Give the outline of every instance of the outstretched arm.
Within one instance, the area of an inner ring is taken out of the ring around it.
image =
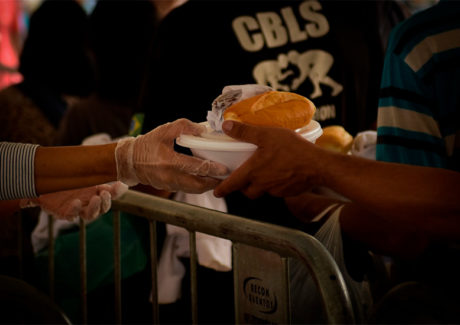
[[[228,135],[240,140],[256,144],[258,148],[254,154],[215,189],[216,196],[222,196],[239,189],[250,198],[254,198],[265,192],[282,197],[297,195],[314,186],[325,186],[343,195],[362,207],[385,220],[394,221],[453,238],[460,237],[460,206],[458,184],[460,184],[460,173],[440,169],[372,161],[356,157],[337,154],[324,150],[305,140],[294,132],[286,129],[250,126],[232,121],[225,121],[223,127]]]
[[[116,143],[103,145],[87,146],[49,147],[38,147],[35,156],[35,183],[37,194],[41,194],[76,188],[86,187],[93,185],[106,183],[117,179],[117,174],[114,154]]]
[[[319,195],[312,192],[305,192],[297,196],[284,198],[291,213],[301,221],[308,223],[312,222],[320,225],[324,223],[327,219],[340,205],[344,205],[340,213],[340,223],[342,231],[355,241],[363,244],[369,249],[378,254],[396,256],[405,258],[416,256],[424,251],[428,243],[434,239],[432,235],[412,225],[406,225],[401,223],[396,219],[386,219],[370,211],[364,209],[356,203],[346,200],[342,200],[329,196]]]
[[[124,139],[115,144],[94,146],[54,147],[39,147],[28,145],[22,145],[0,142],[0,174],[2,181],[0,188],[0,199],[13,199],[34,197],[40,194],[100,184],[116,180],[120,180],[130,186],[141,184],[152,186],[159,190],[176,191],[180,190],[192,193],[200,193],[212,189],[220,182],[216,177],[226,175],[228,171],[226,167],[220,164],[190,156],[180,154],[174,151],[174,141],[181,133],[197,135],[203,131],[203,126],[184,119],[180,119],[175,122],[164,124],[144,135],[133,138]]]
[[[45,191],[56,190],[68,186],[77,187],[98,184],[117,179],[131,186],[142,184],[152,186],[159,190],[176,191],[180,190],[192,193],[201,193],[215,187],[220,181],[212,177],[225,175],[227,168],[217,163],[181,154],[174,151],[174,141],[181,133],[197,135],[203,131],[203,126],[184,119],[180,119],[173,122],[162,125],[144,135],[133,138],[122,139],[118,143],[99,146],[44,148],[37,150],[36,159],[37,191]]]

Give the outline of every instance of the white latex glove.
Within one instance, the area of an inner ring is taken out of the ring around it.
[[[79,216],[86,220],[91,220],[107,212],[111,206],[111,200],[119,197],[127,191],[128,186],[120,182],[115,182],[108,184],[103,184],[95,186],[72,190],[64,191],[41,195],[37,198],[20,200],[20,207],[23,208],[39,206],[47,213],[59,219],[64,219],[71,220]]]
[[[180,119],[173,122],[162,125],[144,135],[123,139],[118,142],[115,152],[118,179],[129,186],[133,186],[139,183],[152,186],[158,189],[174,192],[180,190],[190,193],[201,193],[214,188],[220,181],[212,177],[217,177],[227,175],[228,171],[226,167],[215,162],[177,153],[174,149],[174,140],[182,134],[198,135],[205,131],[205,127],[185,119]]]

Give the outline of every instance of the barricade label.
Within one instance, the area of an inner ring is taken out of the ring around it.
[[[237,317],[239,323],[263,324],[284,324],[289,323],[289,285],[287,275],[287,261],[276,253],[241,244],[234,244],[235,290]]]

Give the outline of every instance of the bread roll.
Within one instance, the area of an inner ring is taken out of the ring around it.
[[[311,121],[316,109],[315,105],[308,99],[295,93],[275,91],[270,91],[239,102],[226,109],[223,115],[224,120],[233,120],[254,125],[267,126],[274,126],[283,127],[295,130],[306,125]]]
[[[351,148],[353,141],[353,137],[341,126],[333,125],[335,126],[330,126],[323,128],[323,134],[316,140],[316,144],[323,148],[333,151],[346,154]]]

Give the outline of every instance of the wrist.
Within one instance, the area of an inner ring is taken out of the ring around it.
[[[315,147],[318,149],[314,153],[314,159],[313,163],[309,163],[310,166],[306,167],[310,169],[315,168],[312,174],[316,177],[314,178],[312,186],[317,187],[329,187],[334,177],[334,168],[336,168],[336,154],[319,147]],[[310,158],[305,161],[312,161],[312,159]]]
[[[130,137],[119,140],[117,144],[114,152],[116,168],[117,180],[122,182],[129,186],[133,186],[140,183],[135,171],[134,162],[134,146],[135,138]]]

